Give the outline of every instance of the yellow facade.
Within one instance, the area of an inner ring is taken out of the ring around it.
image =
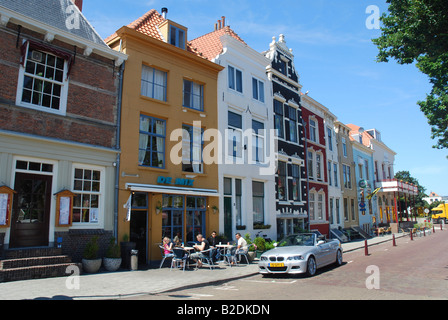
[[[206,60],[193,53],[149,36],[128,27],[123,27],[116,32],[116,36],[108,40],[108,44],[113,48],[127,54],[129,58],[126,63],[123,81],[123,93],[121,119],[121,150],[118,207],[118,235],[120,242],[125,234],[129,235],[131,231],[132,216],[138,211],[142,217],[146,215],[146,233],[142,242],[146,242],[146,261],[161,260],[161,254],[158,246],[162,241],[162,224],[167,215],[162,207],[165,192],[156,188],[166,186],[170,188],[169,192],[183,197],[182,219],[183,241],[187,241],[187,216],[186,197],[190,189],[195,190],[196,194],[201,194],[201,190],[218,190],[218,169],[217,164],[204,165],[202,173],[184,172],[181,164],[174,164],[171,160],[170,153],[173,148],[182,146],[182,140],[170,141],[170,134],[184,125],[192,126],[198,120],[203,130],[217,128],[217,76],[222,67]],[[140,119],[142,115],[164,120],[166,124],[164,169],[139,165],[139,153]],[[166,72],[166,101],[151,98],[141,94],[143,65]],[[183,95],[184,79],[203,85],[203,111],[183,107]],[[206,201],[204,229],[207,237],[213,230],[219,230],[219,213],[214,212],[213,207],[218,205],[219,199],[216,195],[204,196]],[[147,208],[132,208],[131,221],[127,220],[127,209],[123,207],[132,192],[136,192],[130,185],[138,185],[142,187],[136,193],[147,195]],[[190,183],[180,186],[174,183],[178,179],[189,179]],[[183,150],[178,150],[177,155],[181,156]],[[205,148],[209,142],[204,142]]]

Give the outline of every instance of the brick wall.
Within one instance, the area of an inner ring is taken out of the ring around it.
[[[0,28],[0,37],[2,41],[0,48],[0,129],[54,138],[107,147],[114,147],[116,142],[117,104],[117,97],[118,81],[113,61],[92,53],[89,57],[83,56],[83,49],[77,47],[75,61],[72,67],[69,79],[66,115],[56,115],[43,111],[30,109],[25,107],[16,106],[16,100],[21,54],[20,46],[24,38],[42,41],[44,35],[22,28],[19,45],[16,49],[17,33],[17,26],[9,22],[6,28]],[[74,53],[75,47],[55,39],[50,45],[60,50]]]
[[[101,229],[90,229],[78,230],[74,229],[66,232],[55,232],[55,242],[60,236],[62,239],[62,253],[71,257],[73,262],[81,262],[83,255],[84,249],[87,244],[94,236],[98,236],[98,242],[100,247],[98,257],[102,258],[105,254],[110,242],[110,240],[113,235],[112,231],[108,231]]]

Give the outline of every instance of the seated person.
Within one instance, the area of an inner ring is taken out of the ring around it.
[[[234,264],[234,261],[236,261],[236,256],[239,254],[243,254],[247,253],[248,249],[247,243],[245,239],[242,237],[240,233],[238,233],[235,235],[237,242],[237,247],[235,251],[235,255],[234,255],[232,264]]]
[[[202,234],[198,234],[197,236],[197,240],[199,244],[194,245],[194,249],[198,251],[190,255],[190,258],[196,261],[197,262],[197,266],[198,268],[202,266],[202,263],[201,259],[208,258],[201,252],[207,250],[211,247],[210,246],[208,240],[204,238]]]

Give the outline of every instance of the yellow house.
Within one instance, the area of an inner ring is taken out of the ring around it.
[[[201,137],[207,129],[217,129],[217,77],[222,67],[203,58],[187,41],[187,28],[167,19],[155,10],[151,11],[127,26],[122,27],[106,40],[109,46],[128,55],[123,80],[121,120],[121,152],[118,203],[118,235],[120,242],[124,235],[128,235],[131,241],[136,242],[139,250],[139,261],[153,261],[162,259],[159,245],[164,237],[183,242],[196,240],[196,235],[200,233],[207,237],[214,230],[219,230],[219,213],[212,209],[218,207],[218,167],[216,163],[205,164],[201,151],[211,143]]]

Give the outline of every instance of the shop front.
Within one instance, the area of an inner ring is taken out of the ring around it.
[[[126,220],[129,220],[130,241],[136,243],[136,248],[139,252],[139,262],[143,264],[162,259],[159,247],[164,237],[168,237],[172,242],[184,243],[195,241],[198,234],[202,234],[207,237],[213,230],[218,230],[219,222],[219,214],[213,207],[218,205],[218,194],[217,190],[171,186],[127,183],[125,188],[131,192],[131,207],[127,210]]]

